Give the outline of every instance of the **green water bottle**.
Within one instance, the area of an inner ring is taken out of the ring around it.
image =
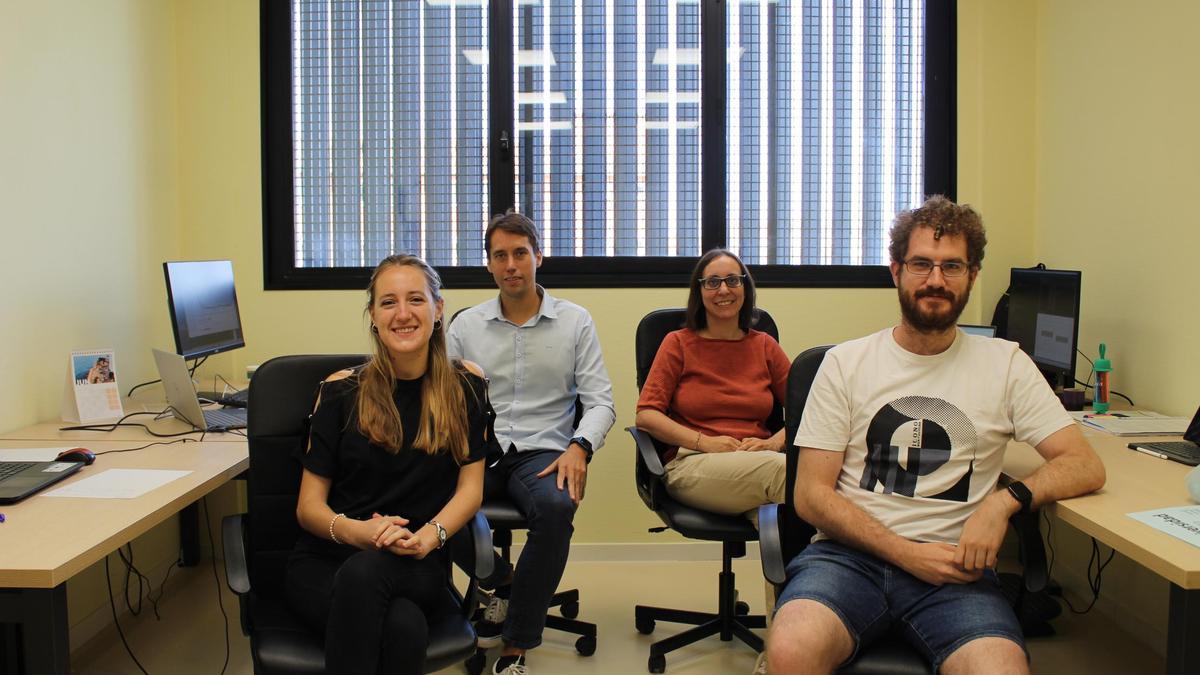
[[[1108,413],[1110,405],[1110,374],[1112,370],[1111,360],[1105,358],[1106,352],[1106,343],[1099,343],[1099,358],[1094,361],[1095,381],[1093,403],[1093,409],[1095,413]]]

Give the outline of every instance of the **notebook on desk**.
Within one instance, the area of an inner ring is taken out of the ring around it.
[[[1111,415],[1084,416],[1082,422],[1087,426],[1118,436],[1155,435],[1166,435],[1183,434],[1188,427],[1189,419],[1184,417],[1168,417],[1159,415],[1155,413],[1145,414],[1135,414],[1131,412]]]
[[[202,409],[184,358],[178,354],[152,349],[158,371],[164,387],[168,404],[172,408],[173,416],[186,422],[198,430],[215,432],[246,427],[246,409],[213,409],[206,411]]]

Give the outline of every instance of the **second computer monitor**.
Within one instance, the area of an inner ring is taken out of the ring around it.
[[[1018,343],[1050,381],[1052,385],[1074,386],[1078,336],[1081,281],[1081,271],[1012,268],[1011,270],[1006,338]]]
[[[190,359],[235,349],[245,345],[236,295],[231,261],[227,260],[204,261],[164,262],[164,268],[171,319],[178,354]]]

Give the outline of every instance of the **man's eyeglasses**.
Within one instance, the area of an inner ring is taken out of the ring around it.
[[[703,288],[709,290],[717,290],[723,282],[729,289],[737,288],[743,285],[747,275],[730,275],[723,277],[712,276],[699,278],[698,281]]]
[[[960,261],[948,261],[940,263],[935,263],[927,259],[917,258],[907,260],[902,262],[911,274],[918,276],[929,276],[932,272],[934,268],[940,267],[943,276],[949,278],[965,276],[970,267],[968,263]]]

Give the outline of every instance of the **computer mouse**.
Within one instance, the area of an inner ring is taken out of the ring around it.
[[[57,461],[76,462],[81,462],[87,465],[91,465],[94,461],[96,456],[94,452],[82,447],[75,447],[62,452],[56,457]]]

